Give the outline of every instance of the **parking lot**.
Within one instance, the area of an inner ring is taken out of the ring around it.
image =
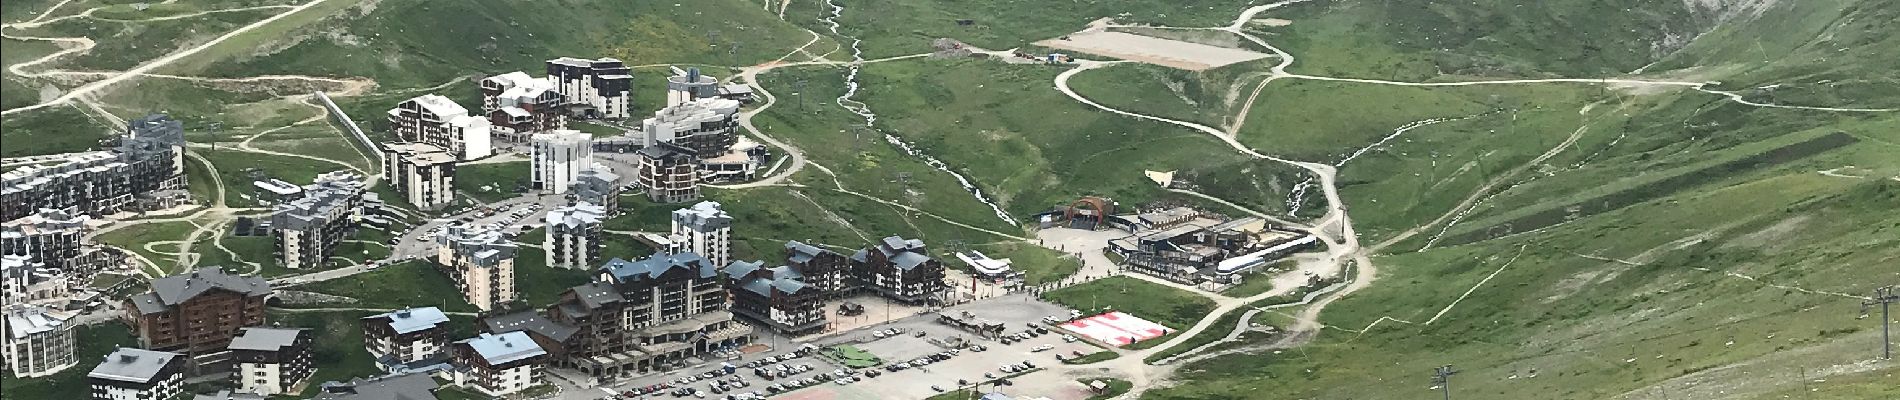
[[[936,321],[937,313],[914,314],[910,316],[801,343],[782,338],[760,337],[759,343],[780,342],[777,350],[747,355],[735,360],[708,360],[705,364],[668,373],[638,378],[612,388],[615,394],[627,389],[669,383],[678,385],[687,376],[699,376],[720,370],[722,362],[739,366],[732,375],[682,383],[703,393],[704,397],[688,394],[678,397],[670,390],[631,398],[654,399],[683,398],[740,399],[751,392],[777,399],[816,400],[861,400],[920,399],[958,388],[960,379],[974,382],[986,380],[985,374],[998,377],[1015,375],[998,370],[1005,365],[1028,363],[1037,368],[1061,364],[1056,357],[1095,353],[1102,349],[1081,341],[1065,342],[1062,332],[1054,330],[1031,339],[1006,345]],[[1047,316],[1068,316],[1069,309],[1035,300],[1020,294],[979,301],[947,309],[951,312],[969,311],[981,318],[1004,324],[1006,334],[1021,333]],[[806,356],[755,368],[744,368],[744,364],[791,353],[806,343],[821,349],[847,343],[881,358],[883,365],[849,372],[858,381],[839,384],[835,372],[845,368],[821,357]],[[1082,385],[1071,380],[1045,379],[1014,379],[1005,392],[1048,397],[1059,400],[1083,399],[1089,396]],[[886,367],[938,354],[948,355],[947,359],[893,371]],[[747,386],[712,394],[715,380],[731,382],[732,377],[740,377]],[[951,355],[943,343],[957,339],[987,348],[983,352],[964,347]],[[816,384],[773,393],[768,389],[771,385],[816,379]],[[591,389],[581,396],[571,392],[561,397],[596,399],[607,395],[608,389]],[[776,377],[780,363],[795,372],[802,364],[808,369]],[[756,374],[760,368],[772,372],[774,376],[770,381]],[[874,332],[888,332],[894,329],[902,333],[879,338]],[[1040,346],[1049,346],[1047,350],[1031,351]],[[865,371],[877,371],[873,378]]]

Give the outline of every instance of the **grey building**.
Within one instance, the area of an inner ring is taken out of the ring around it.
[[[321,393],[313,399],[317,400],[437,400],[435,393],[440,387],[428,374],[417,373],[371,378],[357,378],[347,382],[327,382],[323,385]]]
[[[666,107],[670,107],[700,99],[719,96],[719,84],[718,80],[702,74],[698,68],[689,68],[684,71],[674,68],[675,74],[667,78],[667,100]]]
[[[736,132],[738,125],[736,115],[740,106],[737,101],[715,98],[693,100],[664,108],[656,112],[654,116],[643,121],[644,145],[649,147],[662,143],[672,143],[691,150],[695,156],[704,159],[718,157],[729,153],[738,136]]]
[[[104,358],[87,376],[93,400],[162,400],[175,398],[182,394],[186,357],[181,354],[146,350],[134,348],[120,348]]]
[[[890,299],[911,304],[936,303],[948,287],[944,281],[944,269],[942,263],[928,255],[921,240],[890,236],[871,246],[856,253],[851,258],[855,274],[864,286]]]
[[[451,278],[469,303],[484,311],[497,309],[516,299],[514,268],[517,249],[512,237],[507,233],[467,224],[451,225],[437,236],[437,250],[436,267]]]
[[[546,265],[557,268],[586,269],[592,267],[600,259],[600,250],[602,246],[602,234],[605,211],[602,207],[583,202],[555,208],[549,211],[545,218],[546,228],[546,237],[543,245],[546,253]]]
[[[687,208],[675,210],[671,215],[670,246],[667,252],[674,254],[692,253],[702,256],[714,265],[722,266],[730,262],[731,250],[731,228],[733,220],[729,214],[725,213],[718,202],[704,201]]]
[[[546,76],[555,84],[555,90],[565,101],[570,113],[585,118],[608,119],[624,119],[630,117],[632,82],[631,69],[620,60],[612,58],[588,59],[561,57],[546,62]]]
[[[636,181],[645,191],[650,201],[661,203],[682,203],[700,199],[699,187],[698,160],[691,150],[671,143],[662,143],[657,145],[643,147],[635,153],[638,159]]]
[[[414,206],[426,210],[438,210],[454,200],[453,180],[458,162],[454,155],[436,146],[416,143],[394,143],[384,145],[384,164],[383,177],[393,190]]]
[[[93,151],[21,158],[26,164],[0,175],[0,206],[0,221],[17,219],[43,208],[97,216],[126,211],[167,208],[189,200],[184,177],[183,156],[185,144],[182,124],[164,115],[154,114],[131,121],[115,147],[106,151]]]
[[[49,376],[65,370],[77,364],[71,320],[72,315],[29,306],[16,305],[7,307],[0,322],[0,348],[0,358],[4,359],[3,369],[16,377],[29,378]]]
[[[732,298],[731,310],[735,314],[759,322],[780,332],[792,335],[800,335],[819,332],[825,329],[826,323],[821,291],[803,281],[806,276],[796,269],[786,266],[765,268],[760,261],[745,262],[735,261],[723,269]]]
[[[0,305],[19,305],[54,300],[65,296],[72,290],[68,275],[57,269],[53,269],[28,256],[16,255],[0,255]]]
[[[399,310],[363,318],[361,322],[365,340],[365,348],[376,361],[378,369],[393,373],[403,373],[428,370],[446,365],[448,340],[447,316],[436,307],[419,307]]]
[[[89,277],[119,261],[118,253],[93,244],[85,238],[93,230],[85,224],[91,219],[87,216],[53,209],[41,209],[36,214],[0,223],[0,254],[26,256],[47,266],[61,271],[70,277]]]
[[[798,271],[803,277],[801,281],[819,291],[821,296],[828,299],[839,297],[847,293],[853,286],[850,263],[844,255],[796,241],[788,241],[785,246],[786,265]]]
[[[621,187],[618,183],[621,177],[603,166],[596,165],[595,167],[586,169],[577,174],[569,184],[567,196],[570,202],[590,203],[602,207],[605,214],[612,214],[617,212]]]
[[[321,267],[334,253],[335,247],[355,231],[363,216],[362,208],[365,189],[359,175],[338,171],[319,176],[314,184],[305,187],[305,196],[291,202],[275,206],[271,218],[272,234],[276,243],[275,253],[281,266],[293,269],[313,269]]]

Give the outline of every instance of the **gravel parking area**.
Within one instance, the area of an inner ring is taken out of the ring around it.
[[[1061,38],[1038,41],[1037,45],[1165,66],[1193,71],[1199,71],[1268,57],[1269,54],[1241,49],[1224,47],[1110,31],[1084,31]]]

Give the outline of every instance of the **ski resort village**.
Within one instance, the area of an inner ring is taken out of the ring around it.
[[[570,1],[428,0],[8,0],[0,9],[0,157],[0,400],[638,400],[678,398],[735,400],[1538,399],[1900,399],[1889,331],[1900,290],[1900,105],[1893,3],[1874,0],[1403,4],[1360,0],[1035,1],[841,0]]]

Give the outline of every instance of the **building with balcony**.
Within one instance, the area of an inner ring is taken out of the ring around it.
[[[850,262],[844,255],[796,241],[788,241],[785,246],[785,264],[802,275],[801,282],[819,292],[821,297],[828,299],[840,297],[848,293],[854,286]]]
[[[468,302],[480,310],[487,311],[505,307],[506,303],[516,300],[514,265],[518,249],[511,236],[503,232],[466,224],[452,225],[437,235],[437,255],[435,259],[437,268],[453,280]]]
[[[948,287],[944,281],[944,269],[941,262],[929,256],[925,250],[925,244],[920,240],[891,236],[883,239],[872,246],[857,252],[850,258],[855,274],[864,287],[872,290],[890,299],[909,304],[924,304],[937,302]]]
[[[561,301],[545,310],[552,329],[543,329],[563,336],[557,365],[574,368],[594,376],[616,376],[659,371],[679,367],[684,360],[751,342],[751,326],[735,321],[728,309],[728,294],[718,269],[696,254],[658,254],[635,261],[612,259],[598,270],[597,282],[572,288],[562,294]]]
[[[93,231],[87,224],[90,220],[89,216],[50,209],[41,209],[37,213],[0,223],[0,255],[14,255],[23,256],[63,273],[67,277],[90,277],[121,261],[120,253],[92,243],[85,237]]]
[[[453,373],[455,384],[473,389],[492,396],[506,396],[538,384],[537,368],[548,354],[526,333],[517,331],[504,333],[483,333],[476,337],[455,342],[450,348],[455,369]]]
[[[556,85],[549,79],[532,77],[525,73],[517,71],[489,77],[482,80],[480,84],[483,95],[483,111],[493,128],[494,136],[510,143],[526,143],[531,135],[566,128],[566,100],[556,89]]]
[[[396,193],[403,196],[412,205],[423,210],[437,210],[454,201],[453,180],[457,165],[457,158],[441,148],[425,144],[413,143],[392,143],[384,145],[384,179]]]
[[[654,116],[643,121],[644,146],[652,146],[662,143],[672,143],[691,150],[696,157],[707,159],[721,156],[730,152],[738,137],[736,130],[738,126],[736,116],[739,106],[737,101],[713,98],[695,100],[664,108],[656,112]]]
[[[152,281],[150,292],[131,296],[124,306],[142,348],[183,353],[199,359],[193,363],[203,365],[219,364],[228,355],[227,347],[242,328],[263,326],[266,322],[265,300],[272,292],[272,286],[261,277],[229,275],[217,267],[206,267],[182,274],[172,275]]]
[[[309,331],[301,329],[259,328],[244,328],[228,347],[237,366],[233,376],[240,392],[264,395],[295,394],[294,388],[309,378],[313,372],[311,343],[313,336]]]
[[[419,307],[393,311],[388,313],[370,316],[362,319],[366,350],[375,359],[378,368],[389,373],[406,373],[414,371],[426,371],[446,363],[448,358],[449,332],[445,325],[450,319],[437,307]]]
[[[698,203],[690,207],[676,210],[671,215],[671,226],[669,238],[672,246],[666,252],[676,254],[691,253],[703,256],[706,260],[714,265],[722,266],[730,262],[731,250],[731,232],[732,218],[721,209],[720,203],[707,201]]]
[[[819,332],[826,328],[823,295],[818,289],[803,283],[804,276],[797,270],[788,266],[765,268],[760,261],[736,261],[725,267],[724,272],[732,298],[731,313],[762,323],[777,331],[790,335],[801,335]]]
[[[545,215],[546,235],[543,245],[546,255],[546,265],[557,268],[588,269],[601,260],[602,234],[605,211],[602,207],[583,202],[552,209]]]
[[[719,97],[719,81],[709,76],[703,75],[698,68],[689,68],[683,71],[675,68],[674,75],[668,77],[666,107],[671,107],[701,99]]]
[[[0,255],[0,305],[22,305],[32,303],[43,303],[54,302],[70,294],[72,285],[67,274],[60,270],[51,268],[28,256],[16,255]]]
[[[119,348],[104,359],[86,376],[91,390],[90,397],[95,400],[166,400],[181,397],[187,363],[185,354],[129,348]]]
[[[402,140],[427,144],[442,148],[462,161],[483,158],[492,155],[491,131],[492,126],[488,118],[469,115],[468,110],[446,97],[434,94],[429,94],[405,100],[387,112],[391,130]]]
[[[619,197],[622,191],[618,183],[620,176],[599,164],[594,167],[581,171],[569,185],[567,196],[570,202],[587,203],[600,206],[605,214],[611,215],[618,210]]]
[[[365,188],[361,177],[348,172],[338,171],[320,175],[312,185],[305,186],[305,195],[291,202],[276,205],[270,218],[272,234],[276,245],[274,252],[280,265],[292,269],[319,269],[335,252],[337,245],[354,232],[362,220]]]
[[[669,143],[640,148],[636,153],[638,160],[636,182],[645,190],[649,200],[659,203],[683,203],[700,199],[699,187],[698,158],[693,155],[691,150]]]
[[[17,378],[32,378],[49,376],[65,370],[77,364],[71,320],[74,315],[13,303],[4,310],[4,316],[0,316],[0,333],[6,336],[0,339],[0,358],[4,359],[4,370]]]
[[[590,135],[575,130],[557,130],[532,136],[531,182],[534,188],[544,193],[563,194],[569,189],[571,183],[584,171],[594,167]]]
[[[168,208],[189,200],[184,175],[184,141],[182,124],[166,115],[153,114],[130,121],[124,134],[115,139],[119,142],[109,150],[18,158],[25,164],[0,174],[0,205],[0,221],[8,221],[24,217],[41,209],[52,209],[74,214],[100,216],[126,211],[149,210]]]
[[[629,111],[632,100],[632,82],[631,69],[621,61],[613,58],[587,59],[563,57],[546,61],[546,78],[555,85],[555,91],[564,99],[570,114],[595,119],[623,119],[631,117]]]

